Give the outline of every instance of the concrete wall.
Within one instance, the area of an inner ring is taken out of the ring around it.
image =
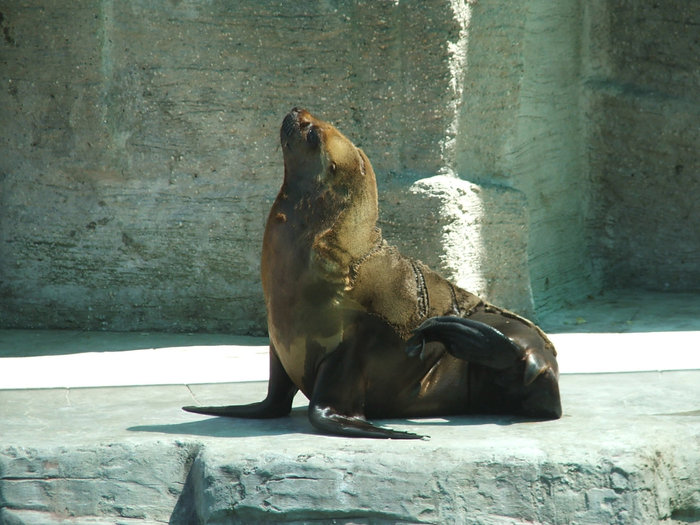
[[[381,225],[387,238],[480,294],[523,312],[547,311],[599,289],[602,284],[655,286],[651,278],[664,266],[669,289],[699,282],[698,238],[686,235],[699,213],[690,196],[698,184],[697,145],[697,54],[692,3],[639,8],[633,2],[527,1],[324,2],[311,4],[264,0],[153,3],[140,1],[0,2],[0,326],[132,330],[211,330],[262,334],[265,329],[258,260],[266,212],[281,182],[282,166],[277,133],[282,116],[294,105],[302,105],[335,124],[365,150],[376,168],[381,198]],[[644,183],[632,186],[626,180],[632,172]],[[656,58],[637,51],[647,43]],[[647,235],[659,223],[661,234]],[[629,215],[630,208],[651,211]]]
[[[487,0],[478,2],[473,8],[464,96],[460,117],[457,171],[470,180],[513,187],[525,194],[529,218],[528,257],[533,294],[538,311],[554,310],[566,300],[576,300],[597,288],[587,253],[585,215],[589,189],[584,140],[585,116],[581,111],[583,54],[581,45],[582,9],[579,0],[508,2]]]
[[[411,8],[384,2],[306,4],[268,1],[160,3],[106,0],[102,2],[0,2],[4,39],[0,48],[3,88],[0,94],[1,194],[0,325],[119,329],[223,330],[262,333],[266,324],[259,279],[260,244],[267,211],[282,181],[282,164],[277,132],[283,115],[294,105],[304,105],[336,124],[366,148],[383,180],[406,177],[405,171],[433,174],[441,167],[440,146],[449,118],[447,44],[457,25],[448,2],[430,1]]]
[[[591,119],[589,154],[595,199],[591,214],[592,250],[607,287],[638,287],[657,290],[700,290],[700,153],[700,3],[677,0],[658,2],[617,1],[590,2],[590,59],[587,65],[587,86]]]

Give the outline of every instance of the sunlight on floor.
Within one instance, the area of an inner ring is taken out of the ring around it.
[[[674,332],[593,333],[570,333],[549,335],[558,350],[558,361],[561,373],[598,373],[700,369],[700,331],[680,331]]]
[[[149,348],[102,352],[84,351],[99,347],[100,333],[89,333],[89,344],[81,344],[79,340],[75,340],[75,352],[56,355],[0,358],[0,389],[63,388],[150,385],[226,383],[268,380],[268,350],[264,339],[246,341],[247,345],[218,344]],[[558,358],[561,374],[700,369],[700,331],[679,331],[675,332],[602,333],[575,333],[555,334],[550,336],[558,350]],[[114,338],[116,334],[104,334],[104,337]],[[142,344],[147,345],[149,337],[145,336]],[[44,332],[46,337],[51,337],[51,332]],[[159,342],[153,339],[153,347]],[[43,333],[36,332],[38,338]]]

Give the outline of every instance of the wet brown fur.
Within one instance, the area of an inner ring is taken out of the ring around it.
[[[378,211],[376,179],[369,158],[333,126],[312,116],[308,111],[295,109],[284,120],[280,134],[284,158],[284,182],[271,210],[263,239],[262,278],[271,344],[271,378],[268,399],[254,406],[195,411],[242,417],[265,417],[288,413],[294,392],[299,388],[310,400],[310,417],[315,426],[326,432],[374,437],[418,437],[371,425],[364,417],[375,418],[430,416],[484,412],[511,413],[547,418],[561,415],[557,382],[558,372],[554,347],[544,333],[529,320],[487,303],[443,278],[420,262],[406,257],[384,241],[377,225]],[[442,342],[424,341],[419,358],[407,355],[406,343],[425,320],[442,316],[458,317],[490,325],[503,340],[499,364],[492,366],[489,355],[483,362],[450,352]]]

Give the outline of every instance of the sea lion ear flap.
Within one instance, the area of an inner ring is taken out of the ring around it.
[[[360,156],[360,168],[362,176],[366,175],[367,171],[367,166],[370,166],[370,170],[371,169],[371,165],[369,160],[368,158],[361,148],[358,147],[357,150],[359,152]]]

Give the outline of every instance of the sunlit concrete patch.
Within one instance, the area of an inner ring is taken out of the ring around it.
[[[61,355],[5,358],[0,360],[3,373],[0,379],[0,389],[29,388],[65,388],[109,386],[156,385],[200,383],[220,383],[268,380],[268,351],[266,346],[247,346],[217,345],[155,348],[114,352],[90,352]]]
[[[557,358],[561,373],[599,373],[678,370],[700,369],[700,331],[680,331],[674,332],[597,333],[570,333],[549,335],[558,350]]]
[[[266,338],[228,338],[232,344],[220,344],[223,338],[211,335],[127,334],[93,332],[87,333],[59,334],[49,331],[0,331],[1,339],[6,345],[13,340],[12,357],[0,358],[0,389],[104,387],[111,386],[229,383],[268,380],[268,347]],[[621,333],[576,333],[554,334],[550,336],[558,350],[558,358],[561,374],[677,370],[700,369],[700,331],[680,331],[675,332]],[[37,347],[49,355],[32,355]],[[27,345],[26,357],[22,357],[21,345]]]

